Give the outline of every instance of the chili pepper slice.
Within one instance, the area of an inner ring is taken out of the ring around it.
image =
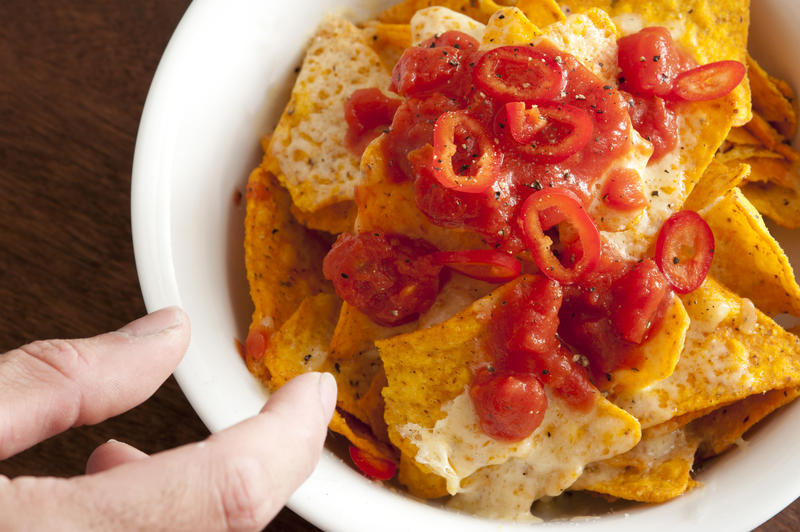
[[[504,46],[492,50],[483,55],[473,71],[473,80],[477,88],[493,99],[505,102],[513,101],[542,102],[556,100],[566,85],[567,73],[557,59],[532,47],[516,46]]]
[[[582,149],[591,138],[593,127],[592,119],[586,111],[571,105],[560,103],[541,104],[526,110],[524,102],[511,102],[506,104],[505,109],[507,116],[510,135],[518,144],[517,149],[526,155],[540,162],[555,163],[565,159]]]
[[[446,188],[469,193],[478,193],[485,192],[495,183],[499,158],[493,143],[480,122],[463,111],[453,111],[441,114],[435,124],[433,134],[433,176]]]
[[[694,211],[685,210],[675,213],[661,226],[656,243],[655,261],[664,276],[676,292],[683,294],[691,292],[702,284],[710,268],[713,259],[715,243],[713,232],[703,218]]]
[[[575,194],[565,188],[556,187],[538,191],[529,196],[522,205],[518,222],[521,227],[527,245],[530,250],[537,265],[544,275],[563,284],[573,284],[595,268],[599,260],[601,244],[599,231]],[[579,252],[559,260],[551,248],[554,241],[544,232],[559,223],[568,222],[577,234],[576,244],[579,242]],[[540,219],[541,213],[545,213],[545,224]]]
[[[521,272],[521,265],[519,261],[505,252],[489,249],[471,250],[441,252],[434,253],[432,257],[434,264],[444,265],[466,276],[491,283],[505,283],[519,276]]]
[[[746,69],[744,65],[737,61],[727,60],[706,64],[684,72],[675,77],[671,94],[672,97],[688,101],[703,101],[716,99],[729,93],[741,82],[745,75]]]
[[[355,466],[366,475],[377,480],[389,480],[395,475],[396,469],[396,464],[389,460],[375,456],[357,447],[351,445],[349,448],[349,454]]]

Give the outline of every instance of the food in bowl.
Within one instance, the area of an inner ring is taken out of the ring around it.
[[[330,428],[350,440],[353,463],[373,479],[396,480],[418,498],[449,497],[447,505],[485,516],[526,520],[535,500],[576,489],[641,502],[663,502],[693,488],[692,466],[733,446],[749,427],[799,394],[800,348],[797,337],[768,316],[800,310],[800,290],[784,253],[765,228],[759,210],[784,225],[796,227],[793,151],[784,142],[797,126],[790,87],[759,68],[746,52],[748,4],[738,0],[717,13],[702,1],[686,12],[671,10],[665,1],[634,9],[636,2],[568,2],[562,7],[544,0],[504,6],[490,2],[402,2],[359,27],[336,15],[326,18],[309,47],[289,101],[275,130],[264,139],[264,161],[250,176],[247,193],[246,262],[255,310],[244,353],[249,370],[273,390],[304,370],[331,371],[339,383],[339,403]]]

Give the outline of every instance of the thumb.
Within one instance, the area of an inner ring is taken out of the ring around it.
[[[336,382],[330,374],[308,373],[291,380],[272,396],[260,414],[213,435],[204,442],[189,445],[148,457],[139,457],[93,475],[64,480],[21,478],[0,486],[0,515],[11,520],[11,529],[153,530],[261,530],[284,505],[293,492],[313,470],[318,460],[336,401]]]

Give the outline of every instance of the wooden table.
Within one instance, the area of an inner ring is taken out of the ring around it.
[[[0,352],[39,338],[86,336],[117,328],[145,312],[134,265],[130,228],[130,176],[135,137],[142,108],[153,73],[174,27],[189,4],[187,0],[158,0],[46,2],[39,0],[5,0],[0,7],[0,57],[3,63],[0,78],[0,262],[0,305]],[[0,473],[11,477],[23,474],[69,476],[81,474],[87,457],[96,446],[113,437],[151,453],[203,438],[208,434],[172,378],[150,400],[130,412],[95,426],[72,429],[0,464]],[[758,529],[764,531],[792,531],[800,529],[800,500]],[[267,530],[307,531],[316,529],[286,508]]]

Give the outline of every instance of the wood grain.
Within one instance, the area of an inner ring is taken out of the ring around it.
[[[130,228],[130,174],[136,131],[149,84],[168,39],[189,3],[185,0],[156,0],[53,2],[38,0],[5,0],[0,5],[0,57],[4,69],[0,79],[0,292],[0,352],[39,338],[87,336],[117,328],[145,312],[134,265]],[[204,438],[208,433],[189,405],[173,379],[168,380],[150,400],[134,410],[100,424],[71,430],[1,463],[0,474],[12,477],[25,474],[67,476],[80,475],[93,448],[112,437],[151,453]],[[757,530],[764,532],[800,530],[800,504],[799,500]],[[318,530],[286,508],[266,530],[303,531]]]

